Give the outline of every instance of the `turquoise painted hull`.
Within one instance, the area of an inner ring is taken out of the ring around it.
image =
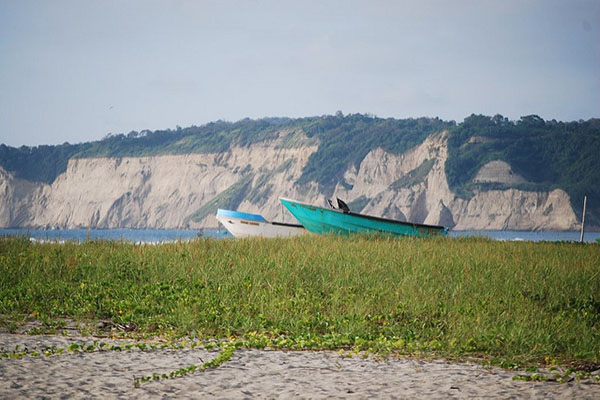
[[[392,220],[358,214],[350,212],[346,213],[335,209],[324,208],[307,204],[284,198],[280,198],[281,202],[292,214],[308,231],[319,234],[330,233],[334,233],[346,235],[353,233],[368,232],[402,236],[425,237],[447,234],[448,229],[441,226],[419,224]]]

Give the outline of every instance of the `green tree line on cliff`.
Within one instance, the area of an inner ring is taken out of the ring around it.
[[[44,145],[32,147],[27,146],[23,146],[16,148],[0,144],[0,166],[6,170],[13,173],[16,177],[27,180],[37,182],[52,183],[58,175],[66,171],[68,160],[83,149],[89,146],[88,144],[78,144],[74,145],[67,143],[60,145]]]
[[[525,116],[513,122],[502,116],[471,115],[460,124],[435,118],[419,118],[397,119],[358,114],[344,115],[339,112],[334,115],[293,119],[283,118],[246,119],[235,122],[218,121],[199,126],[166,130],[133,132],[109,135],[101,140],[87,143],[15,148],[0,144],[0,166],[23,179],[50,183],[65,170],[69,159],[75,157],[114,157],[198,153],[226,152],[232,145],[245,146],[278,138],[284,132],[302,133],[315,142],[319,143],[318,150],[311,155],[302,175],[297,183],[301,185],[313,181],[317,182],[325,192],[331,192],[338,182],[347,185],[343,180],[344,172],[352,165],[357,167],[369,152],[378,147],[392,153],[399,154],[422,143],[428,135],[448,130],[449,155],[446,170],[450,187],[461,196],[470,197],[475,189],[502,189],[513,187],[525,190],[549,190],[560,187],[569,193],[575,210],[580,212],[584,194],[590,199],[591,222],[600,223],[600,190],[597,185],[600,180],[600,119],[572,122],[547,121],[535,115]],[[475,185],[472,181],[479,169],[486,163],[493,160],[503,160],[509,163],[515,172],[523,176],[529,183],[509,186],[491,185]]]

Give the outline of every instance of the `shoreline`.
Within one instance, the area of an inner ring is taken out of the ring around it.
[[[227,230],[209,229],[191,229],[187,230],[175,229],[134,229],[126,228],[94,229],[90,230],[82,228],[70,229],[54,229],[48,230],[36,228],[0,228],[0,236],[5,235],[11,236],[26,233],[32,242],[41,243],[51,243],[62,242],[79,243],[91,240],[111,240],[122,241],[139,244],[157,244],[172,243],[182,241],[189,242],[200,238],[223,239],[234,238]],[[545,231],[489,230],[450,230],[448,236],[453,238],[476,237],[485,237],[495,241],[556,242],[580,242],[580,231]],[[584,243],[594,244],[600,241],[600,230],[596,231],[591,228],[585,229]]]

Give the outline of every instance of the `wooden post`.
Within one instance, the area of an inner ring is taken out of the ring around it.
[[[586,208],[587,196],[584,196],[584,202],[583,209],[582,220],[581,231],[580,242],[583,242],[584,236],[584,228],[585,220]]]

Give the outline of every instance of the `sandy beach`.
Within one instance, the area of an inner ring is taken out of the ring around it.
[[[134,378],[166,373],[193,365],[200,365],[218,356],[219,352],[196,348],[173,349],[166,348],[150,350],[99,351],[76,353],[68,352],[52,356],[25,356],[21,358],[3,358],[0,362],[0,398],[15,399],[47,398],[51,399],[84,398],[216,398],[231,399],[254,398],[522,398],[600,398],[600,386],[593,379],[575,380],[561,384],[554,382],[525,382],[512,379],[518,372],[497,368],[487,368],[475,363],[452,363],[441,360],[422,360],[410,358],[392,358],[381,360],[359,356],[348,358],[331,351],[310,352],[255,350],[237,350],[231,359],[217,368],[199,372],[176,378],[145,382],[135,388]],[[68,336],[35,336],[8,334],[2,333],[0,337],[0,349],[13,352],[15,348],[41,349],[53,346],[64,349],[72,343],[89,344],[94,341],[94,337]],[[107,343],[125,344],[124,340],[97,339]]]

